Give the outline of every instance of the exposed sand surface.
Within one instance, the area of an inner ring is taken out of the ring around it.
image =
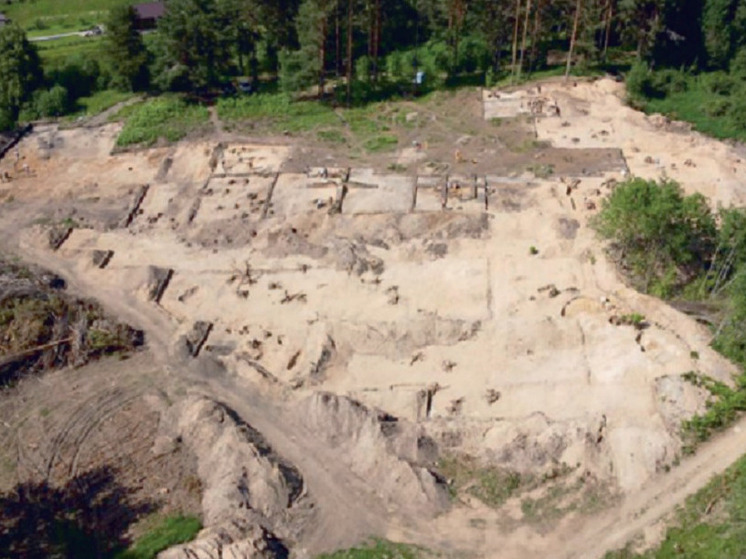
[[[640,529],[661,519],[684,491],[704,482],[702,454],[665,474],[681,456],[680,421],[703,409],[706,394],[680,378],[692,370],[730,384],[735,368],[711,349],[708,328],[662,302],[627,288],[588,223],[616,182],[630,175],[674,178],[689,192],[702,192],[715,206],[746,202],[746,165],[737,149],[624,106],[622,85],[606,79],[587,83],[551,83],[510,93],[483,92],[483,118],[522,118],[533,113],[536,139],[557,149],[539,150],[534,161],[554,171],[471,172],[467,165],[437,174],[408,146],[394,157],[413,165],[406,174],[369,166],[297,169],[296,146],[205,139],[169,147],[110,155],[120,125],[84,130],[40,127],[19,147],[32,174],[19,173],[10,157],[0,162],[16,179],[0,186],[0,223],[7,247],[70,278],[71,284],[146,330],[157,360],[175,360],[196,321],[212,324],[200,355],[220,361],[227,370],[216,377],[196,371],[200,395],[190,394],[171,430],[207,443],[213,426],[195,432],[194,416],[224,413],[201,397],[225,403],[261,433],[278,454],[250,467],[276,491],[246,506],[272,522],[272,533],[297,544],[298,556],[352,543],[339,535],[357,521],[349,539],[369,533],[402,538],[441,549],[494,557],[597,557],[610,545],[622,545],[635,531],[607,531],[616,518]],[[576,510],[553,522],[527,523],[518,498],[493,511],[475,498],[448,505],[440,481],[429,473],[438,455],[468,454],[487,464],[542,477],[566,466],[570,477],[603,489],[600,499],[624,505],[594,518]],[[336,480],[342,493],[350,487],[350,520],[324,538],[319,531],[340,521],[346,511],[323,512],[335,502],[317,494]],[[228,530],[222,508],[203,500],[203,511],[236,540],[266,541],[251,522]],[[284,459],[309,480],[305,490],[318,506],[316,517],[277,469]],[[47,229],[67,216],[80,223],[55,253],[47,245]],[[402,421],[395,437],[349,401],[347,397]],[[299,424],[309,431],[305,444],[318,454],[307,458],[289,435]],[[170,272],[156,301],[151,295],[153,267]],[[658,505],[632,522],[652,487],[660,488]],[[635,313],[645,316],[646,328],[615,324],[615,318]],[[114,256],[102,270],[91,259],[96,250],[113,250]],[[737,454],[715,450],[714,472]],[[207,458],[197,464],[204,482],[216,465]],[[419,436],[438,452],[424,456]],[[239,449],[231,459],[242,460],[252,452]],[[136,198],[143,185],[150,185],[138,204]],[[340,463],[325,471],[325,458]],[[584,149],[584,157],[574,161],[573,151]],[[133,219],[124,227],[121,220],[130,211]],[[365,509],[381,514],[374,522]],[[480,155],[479,169],[490,164]],[[584,536],[595,540],[584,549]]]

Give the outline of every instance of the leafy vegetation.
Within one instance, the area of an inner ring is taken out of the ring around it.
[[[553,523],[572,512],[579,512],[583,514],[592,514],[608,507],[613,498],[606,487],[595,481],[588,481],[581,476],[574,479],[563,480],[548,487],[540,497],[526,497],[521,500],[521,509],[524,520],[534,523]],[[569,468],[565,468],[561,474],[569,472]]]
[[[685,454],[693,452],[698,444],[708,439],[713,433],[726,427],[735,420],[739,412],[746,411],[746,374],[739,376],[736,380],[736,387],[732,388],[720,382],[705,376],[692,372],[684,374],[684,378],[697,386],[703,387],[709,391],[713,398],[707,402],[707,410],[704,414],[696,415],[682,423],[682,433],[685,442],[684,449]]]
[[[271,120],[271,126],[276,131],[286,130],[291,131],[311,130],[320,127],[334,127],[340,125],[340,120],[333,109],[323,104],[311,101],[299,101],[295,102],[290,94],[282,93],[278,94],[259,94],[247,97],[227,98],[219,99],[217,105],[218,114],[221,119],[228,122],[243,120]]]
[[[474,458],[466,456],[450,456],[442,459],[438,468],[441,474],[450,481],[449,485],[452,495],[456,496],[460,491],[465,491],[477,498],[489,506],[497,508],[520,490],[535,482],[533,477],[528,477],[502,468],[482,465]]]
[[[662,0],[587,0],[583,2],[511,0],[440,0],[432,3],[413,0],[362,1],[322,0],[169,0],[168,9],[154,33],[141,35],[136,28],[141,25],[129,8],[135,0],[80,0],[65,2],[52,0],[14,0],[2,8],[27,34],[37,37],[68,31],[90,30],[95,25],[106,24],[106,36],[69,37],[36,43],[45,70],[44,83],[28,84],[23,93],[24,101],[32,98],[36,89],[50,91],[58,84],[68,89],[67,113],[78,111],[77,98],[109,89],[191,92],[206,100],[232,92],[228,82],[247,75],[255,91],[279,85],[280,90],[307,98],[314,95],[353,107],[402,95],[422,95],[436,89],[464,84],[496,86],[521,82],[529,76],[543,77],[562,74],[594,74],[622,69],[634,55],[659,67],[691,67],[735,71],[746,66],[746,55],[738,33],[742,10],[739,0],[717,0],[674,2]],[[78,55],[100,62],[101,75],[93,90],[79,96],[50,72]],[[660,84],[673,91],[683,91],[682,80],[669,71]],[[26,111],[25,118],[59,112],[59,103],[51,110]],[[2,127],[11,126],[19,114],[11,112]],[[728,29],[727,35],[713,34],[712,29]]]
[[[746,366],[746,209],[722,209],[714,216],[701,195],[684,196],[678,184],[671,181],[657,182],[634,178],[618,186],[604,202],[593,223],[600,235],[612,241],[611,247],[632,283],[641,290],[666,298],[685,297],[722,309],[722,317],[714,329],[713,347],[741,366]],[[707,411],[683,423],[682,430],[686,442],[685,451],[691,451],[714,432],[730,424],[746,407],[746,374],[737,377],[734,388],[691,373],[684,377],[707,390],[712,394]],[[641,328],[645,321],[643,316],[627,315],[621,320]]]
[[[188,103],[177,97],[159,97],[128,107],[120,113],[125,119],[125,124],[117,140],[117,145],[121,147],[133,145],[152,145],[162,138],[168,141],[173,142],[185,137],[189,132],[200,126],[207,125],[209,117],[208,110],[204,107]]]
[[[423,559],[430,556],[425,550],[416,546],[398,543],[377,539],[366,545],[361,546],[328,554],[323,554],[316,557],[316,559]]]
[[[108,89],[107,90],[99,91],[89,96],[78,98],[76,104],[79,110],[74,114],[89,115],[96,115],[122,102],[127,101],[133,97],[135,93]]]
[[[604,559],[715,559],[746,557],[746,474],[746,457],[743,457],[721,475],[716,476],[701,490],[687,499],[685,505],[678,511],[676,524],[667,531],[664,541],[658,548],[637,555],[630,547],[607,553]]]
[[[602,209],[595,219],[593,224],[601,236],[612,241],[623,266],[636,286],[643,291],[664,297],[670,297],[685,284],[690,282],[704,271],[705,264],[709,262],[715,244],[716,232],[715,222],[704,197],[698,194],[685,196],[678,184],[672,181],[657,182],[634,178],[615,189],[609,197],[603,201]]]
[[[153,527],[140,537],[126,550],[115,555],[113,559],[154,559],[160,552],[173,546],[190,541],[195,537],[202,527],[200,520],[195,516],[168,516],[157,521]]]
[[[81,364],[92,358],[119,352],[130,351],[143,342],[141,336],[132,329],[107,318],[99,306],[90,302],[74,300],[65,296],[64,292],[50,287],[37,279],[37,273],[20,265],[0,259],[0,301],[0,385],[12,382],[24,374],[60,366]]]

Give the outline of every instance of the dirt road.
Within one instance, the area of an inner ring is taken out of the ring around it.
[[[316,553],[351,545],[372,534],[384,535],[390,526],[407,520],[394,517],[381,500],[376,498],[362,480],[344,466],[334,452],[320,442],[280,403],[273,403],[248,382],[224,370],[210,360],[187,360],[179,355],[175,344],[177,324],[163,309],[144,304],[120,286],[94,283],[87,276],[77,273],[73,264],[57,254],[24,246],[22,251],[26,260],[50,268],[68,281],[71,292],[95,298],[112,312],[145,331],[152,351],[174,377],[174,382],[195,387],[236,410],[239,415],[261,432],[278,452],[296,465],[303,474],[307,488],[317,502],[318,521],[301,544],[301,552]],[[608,550],[622,547],[644,529],[653,526],[684,501],[686,497],[704,486],[713,475],[721,472],[741,456],[746,445],[746,418],[709,443],[701,446],[696,455],[685,460],[670,472],[657,475],[638,491],[628,496],[621,505],[593,519],[582,519],[569,523],[568,529],[526,542],[521,532],[489,537],[489,549],[472,550],[488,557],[496,540],[501,540],[501,550],[520,549],[524,552],[571,558],[600,558]],[[416,527],[416,519],[409,519],[411,525],[405,531],[411,539],[419,539],[418,534],[426,537],[430,530],[427,526]],[[13,239],[13,232],[6,230],[5,240]],[[454,535],[454,539],[463,541],[463,534]],[[501,553],[492,557],[506,557]]]
[[[130,293],[115,286],[98,284],[76,273],[70,262],[57,255],[24,247],[23,253],[26,261],[54,270],[66,279],[70,293],[94,298],[111,312],[145,331],[149,349],[172,379],[164,389],[174,389],[180,386],[199,391],[235,410],[241,418],[262,433],[273,448],[302,472],[306,489],[315,502],[316,520],[299,543],[296,551],[303,557],[351,546],[369,537],[385,535],[388,523],[400,524],[407,519],[396,517],[362,480],[347,468],[339,455],[322,442],[293,415],[292,410],[261,395],[251,384],[226,371],[211,358],[188,359],[179,351],[175,322],[160,308],[142,304]],[[3,235],[6,241],[14,236],[8,231]]]
[[[628,496],[622,504],[591,520],[573,537],[558,546],[563,551],[556,556],[570,559],[595,559],[604,555],[607,551],[621,548],[644,530],[653,527],[684,502],[686,498],[705,486],[712,477],[722,472],[742,456],[746,447],[746,418],[742,418],[733,426],[710,442],[701,446],[694,455],[683,461],[668,473],[662,473],[651,479],[637,492]]]

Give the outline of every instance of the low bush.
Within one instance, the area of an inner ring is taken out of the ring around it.
[[[643,291],[669,296],[702,273],[709,263],[714,249],[717,230],[713,216],[704,197],[698,194],[685,196],[677,183],[665,180],[658,183],[638,178],[634,178],[618,186],[608,199],[603,201],[601,210],[592,223],[601,236],[612,241],[622,265],[635,285]]]

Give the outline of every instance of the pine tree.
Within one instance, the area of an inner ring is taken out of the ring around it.
[[[329,16],[335,2],[328,0],[302,0],[295,23],[299,46],[299,50],[283,52],[281,59],[281,85],[287,91],[297,91],[315,84],[319,85],[319,96],[323,93],[325,82],[326,56],[327,52],[326,48]]]
[[[204,87],[217,84],[230,67],[230,50],[234,22],[231,18],[231,11],[221,9],[228,5],[214,0],[168,0],[166,14],[159,22],[159,42],[157,46],[159,61],[158,77],[161,85],[169,89],[187,89]]]
[[[30,99],[33,92],[41,83],[43,77],[40,58],[34,46],[29,42],[23,29],[15,23],[0,28],[0,127],[7,128],[17,121],[21,106],[26,100]]]
[[[106,27],[107,32],[105,36],[106,52],[113,74],[113,85],[122,89],[139,90],[146,89],[149,83],[148,62],[148,55],[142,37],[136,28],[136,14],[133,8],[129,6],[121,6],[111,10]]]

